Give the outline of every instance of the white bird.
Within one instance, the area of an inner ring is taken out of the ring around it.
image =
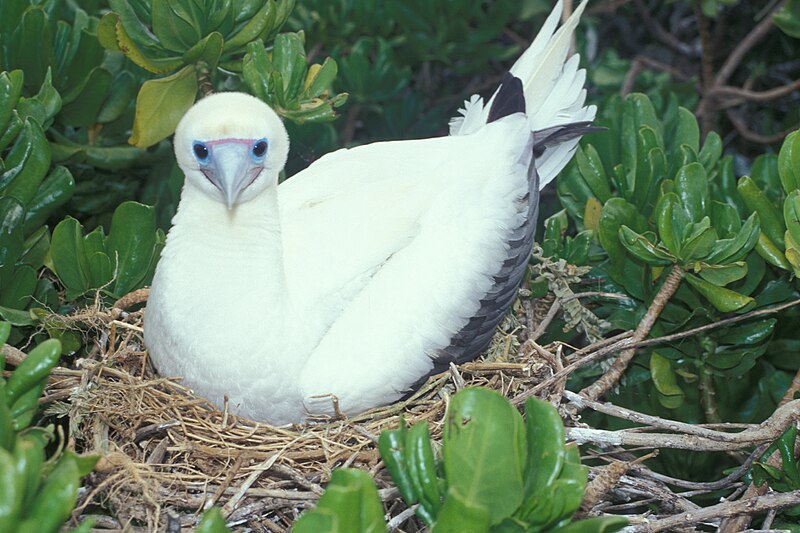
[[[264,102],[242,93],[218,93],[200,100],[181,120],[174,138],[175,153],[186,178],[177,212],[153,280],[145,318],[145,340],[152,361],[162,375],[183,377],[183,383],[221,408],[225,395],[233,412],[251,419],[276,424],[303,422],[311,415],[353,414],[398,400],[433,370],[476,357],[487,346],[496,326],[516,296],[532,247],[539,191],[567,164],[596,109],[585,105],[585,72],[578,69],[578,55],[567,58],[571,38],[585,3],[556,31],[562,9],[560,0],[529,49],[520,57],[486,105],[474,95],[450,124],[450,137],[376,143],[329,154],[278,186],[278,175],[286,161],[290,141],[281,120]]]

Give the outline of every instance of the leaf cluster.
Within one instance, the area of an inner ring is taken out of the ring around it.
[[[514,533],[547,531],[570,532],[592,532],[617,531],[626,521],[616,517],[600,517],[572,522],[572,516],[580,505],[587,482],[587,468],[581,465],[577,445],[565,445],[563,423],[554,407],[537,399],[527,400],[525,420],[507,400],[496,392],[479,388],[461,390],[453,396],[447,411],[440,457],[433,451],[427,423],[421,422],[408,429],[402,421],[399,428],[382,432],[378,444],[382,459],[408,506],[417,505],[416,514],[435,532],[457,531]],[[374,484],[367,474],[356,470],[340,469],[335,472],[316,509],[305,514],[296,524],[294,531],[305,532],[385,531],[381,507]]]
[[[38,402],[43,392],[50,372],[60,358],[61,348],[59,340],[49,339],[35,347],[7,379],[0,377],[0,530],[24,533],[56,533],[70,516],[77,501],[81,478],[91,472],[97,460],[98,456],[81,456],[69,451],[58,450],[52,457],[46,459],[46,447],[54,437],[54,427],[29,427],[38,409]],[[11,323],[0,321],[0,346],[7,341],[11,331]],[[92,521],[86,521],[72,533],[87,533],[92,525]],[[4,360],[0,354],[0,372],[4,367]]]

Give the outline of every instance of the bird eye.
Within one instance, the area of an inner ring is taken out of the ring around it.
[[[251,151],[253,158],[259,160],[264,158],[267,151],[267,147],[268,147],[266,139],[262,139],[254,143]]]
[[[196,157],[200,162],[207,162],[209,158],[209,150],[205,144],[199,141],[195,141],[193,144],[193,150]]]

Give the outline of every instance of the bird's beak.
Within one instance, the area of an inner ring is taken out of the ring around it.
[[[211,161],[207,166],[200,168],[203,173],[220,191],[229,210],[233,208],[243,190],[252,183],[264,167],[261,163],[254,162],[250,156],[250,145],[242,142],[232,141],[230,142],[221,142],[209,147],[211,154]]]

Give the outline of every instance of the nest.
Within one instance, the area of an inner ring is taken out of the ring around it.
[[[93,348],[87,358],[76,360],[72,368],[55,368],[44,399],[49,414],[69,418],[69,442],[81,451],[103,454],[94,472],[86,479],[75,517],[102,509],[111,516],[101,516],[95,527],[133,531],[176,530],[195,526],[202,510],[214,505],[220,506],[229,524],[249,531],[286,531],[304,509],[314,505],[334,468],[344,466],[360,468],[372,473],[389,516],[396,517],[406,508],[384,468],[375,442],[382,430],[396,428],[401,416],[410,424],[427,421],[434,440],[439,440],[449,394],[467,385],[492,388],[511,398],[552,374],[552,365],[533,350],[520,350],[513,316],[506,322],[507,332],[498,332],[485,361],[468,363],[433,377],[409,399],[344,420],[332,420],[301,426],[271,427],[219,410],[175,380],[157,376],[149,365],[142,341],[142,311],[127,313],[116,308],[110,310],[96,306],[65,319],[70,327],[80,324]],[[402,525],[405,531],[417,531],[413,518]]]

